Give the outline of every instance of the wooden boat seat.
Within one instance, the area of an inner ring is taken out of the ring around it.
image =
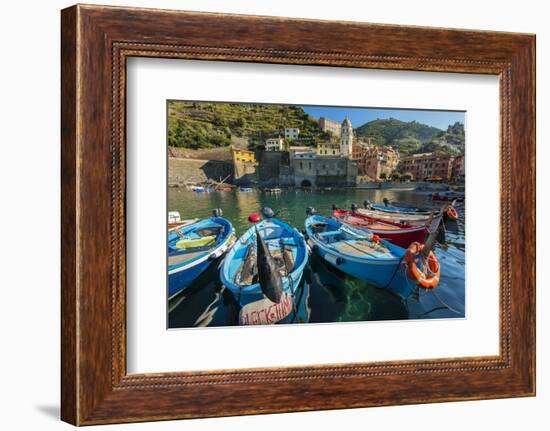
[[[168,264],[169,266],[176,265],[186,262],[190,261],[195,258],[203,254],[205,250],[199,250],[201,251],[196,251],[192,252],[184,253],[173,255],[168,257]]]
[[[387,224],[383,223],[370,223],[366,225],[368,228],[380,230],[388,230],[386,231],[400,230],[400,227]]]
[[[216,235],[211,235],[209,236],[205,236],[197,238],[188,238],[179,240],[176,244],[176,249],[181,250],[187,250],[191,249],[207,247],[211,246],[215,243],[216,239]]]
[[[334,243],[333,247],[340,252],[355,256],[361,256],[368,255],[378,257],[384,257],[385,254],[389,253],[389,251],[386,247],[378,245],[374,246],[370,242],[366,241],[343,241],[338,243]]]

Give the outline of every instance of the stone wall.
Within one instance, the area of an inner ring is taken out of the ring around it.
[[[257,152],[257,157],[259,157],[260,162],[258,168],[258,176],[260,183],[264,186],[272,186],[285,185],[280,183],[281,176],[286,181],[289,181],[285,179],[289,174],[288,170],[289,162],[289,153],[284,151],[264,151],[262,152]]]
[[[257,163],[241,162],[234,161],[234,184],[242,186],[248,186],[253,185],[257,183]]]
[[[310,157],[306,158],[294,158],[291,163],[294,179],[295,186],[299,187],[310,186],[314,187],[351,186],[356,185],[357,170],[357,166],[355,162],[343,157]]]
[[[186,148],[168,146],[168,153],[169,157],[184,159],[215,160],[232,162],[231,146],[239,148],[246,149],[248,145],[248,140],[245,138],[232,137],[230,146],[224,147],[209,148],[194,150]]]
[[[228,162],[232,161],[231,148],[229,147],[209,148],[205,149],[195,150],[184,148],[174,147],[168,146],[168,154],[170,158],[187,159],[207,160],[228,161]]]
[[[234,174],[233,164],[230,162],[214,160],[209,160],[189,159],[169,157],[168,162],[168,185],[182,185],[186,183],[203,182],[209,180],[220,181],[229,176],[226,182],[232,182]]]

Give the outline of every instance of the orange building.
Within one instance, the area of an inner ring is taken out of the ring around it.
[[[453,172],[452,177],[453,181],[458,182],[464,182],[465,180],[465,155],[463,154],[459,156],[458,156],[454,159],[453,168]]]
[[[384,174],[389,177],[398,165],[399,159],[399,153],[391,147],[380,147],[371,145],[367,143],[357,143],[353,146],[352,159],[356,161],[359,176],[366,176],[373,180],[379,180],[382,174]]]
[[[453,166],[454,156],[434,153],[421,153],[405,157],[401,161],[399,165],[400,172],[411,174],[415,180],[439,180],[447,181],[451,179],[453,170]]]

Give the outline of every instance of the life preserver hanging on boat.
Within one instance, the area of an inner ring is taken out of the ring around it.
[[[424,245],[417,242],[412,242],[408,248],[404,258],[406,263],[409,276],[414,280],[422,287],[426,289],[434,289],[438,285],[440,277],[440,265],[433,251],[430,252],[427,258],[427,271],[430,275],[427,274],[419,269],[416,263],[416,259],[424,248]]]
[[[446,213],[450,220],[457,220],[459,216],[457,210],[451,205],[449,205],[446,210]]]

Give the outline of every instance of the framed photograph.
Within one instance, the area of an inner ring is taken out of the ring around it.
[[[82,425],[528,396],[535,395],[535,36],[522,34],[80,5],[62,10],[62,185],[62,420]]]

